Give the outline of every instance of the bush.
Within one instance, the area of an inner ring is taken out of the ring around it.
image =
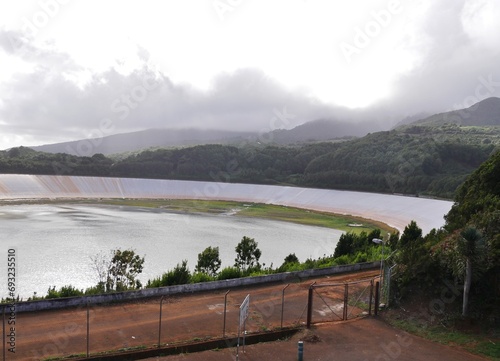
[[[181,264],[177,264],[173,271],[169,271],[167,279],[168,279],[168,284],[166,285],[180,285],[189,283],[191,279],[191,274],[188,268],[187,267],[187,260],[183,260]]]
[[[368,257],[367,253],[363,252],[360,252],[356,254],[352,263],[361,263],[366,262],[368,261]]]
[[[310,258],[309,258],[304,262],[303,266],[305,270],[309,269],[313,269],[316,268],[316,261]]]
[[[242,273],[240,269],[235,267],[227,267],[223,269],[222,269],[219,274],[217,278],[218,280],[233,279],[242,277]]]
[[[278,269],[278,273],[287,272],[300,271],[304,270],[304,266],[301,263],[297,262],[294,262],[290,263],[285,263]]]
[[[191,278],[191,283],[200,283],[214,281],[215,279],[215,277],[213,277],[205,273],[199,272],[195,273],[194,273]]]
[[[336,265],[346,265],[350,263],[350,259],[349,255],[345,255],[335,258],[334,263]]]
[[[55,286],[49,287],[47,294],[46,299],[50,299],[66,297],[75,297],[84,295],[83,290],[79,290],[74,287],[75,286],[68,285],[67,286],[63,286],[58,290],[55,289]]]
[[[190,272],[187,266],[187,260],[183,260],[181,264],[177,264],[175,268],[165,273],[160,277],[155,278],[147,281],[146,288],[152,288],[168,286],[186,284],[190,283],[192,277]]]
[[[98,284],[98,285],[87,288],[84,293],[86,295],[95,295],[102,294],[106,293],[104,283],[103,283]]]

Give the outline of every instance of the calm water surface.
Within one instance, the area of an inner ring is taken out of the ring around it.
[[[315,258],[332,253],[342,232],[325,228],[300,225],[284,222],[239,217],[232,215],[187,215],[152,209],[128,207],[71,205],[22,205],[20,206],[0,206],[0,248],[6,260],[8,248],[16,248],[16,264],[17,272],[16,283],[17,293],[26,299],[35,292],[44,296],[50,286],[74,285],[78,288],[84,288],[97,284],[97,277],[92,268],[91,256],[118,248],[123,249],[133,248],[138,254],[145,257],[144,269],[140,279],[144,284],[148,279],[156,277],[187,258],[189,268],[193,270],[197,261],[197,255],[209,246],[219,246],[223,267],[232,265],[236,255],[234,249],[243,236],[255,238],[262,252],[261,264],[279,266],[288,254],[295,253],[302,262],[309,257]],[[7,296],[6,282],[0,282],[0,298]],[[6,262],[0,262],[2,278],[7,276]]]

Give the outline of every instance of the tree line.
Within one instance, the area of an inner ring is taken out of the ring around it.
[[[374,261],[380,259],[380,249],[370,244],[369,239],[380,235],[380,230],[376,230],[368,234],[364,232],[357,236],[366,246],[360,254],[340,255],[332,255],[314,259],[309,258],[301,263],[295,253],[290,253],[279,267],[273,268],[272,264],[267,267],[259,262],[262,254],[254,238],[244,236],[235,248],[236,255],[233,266],[228,266],[220,269],[222,263],[219,253],[219,248],[210,246],[198,254],[197,264],[192,272],[189,268],[187,260],[183,260],[173,268],[150,280],[144,285],[139,281],[138,276],[142,273],[145,260],[145,256],[141,257],[132,249],[123,250],[119,249],[112,250],[109,255],[101,253],[90,258],[91,265],[97,280],[96,284],[86,289],[79,289],[71,285],[65,285],[57,289],[54,285],[49,287],[46,295],[34,295],[27,300],[50,299],[64,297],[73,297],[137,290],[143,288],[151,288],[214,281],[285,272],[296,271],[369,261]]]

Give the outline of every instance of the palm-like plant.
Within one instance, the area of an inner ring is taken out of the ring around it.
[[[484,240],[482,235],[476,228],[468,227],[460,232],[460,237],[458,238],[456,251],[458,256],[456,264],[456,270],[463,275],[465,272],[462,314],[463,317],[467,316],[468,312],[468,307],[469,293],[473,277],[473,271],[478,275],[482,269],[481,264],[485,257],[484,246]]]

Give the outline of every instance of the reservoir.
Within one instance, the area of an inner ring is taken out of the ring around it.
[[[92,265],[91,257],[101,253],[109,256],[110,251],[118,248],[123,250],[131,248],[138,254],[145,257],[144,269],[139,278],[144,284],[151,279],[174,267],[183,260],[188,260],[188,266],[192,272],[197,262],[197,255],[209,246],[219,246],[222,267],[234,265],[235,247],[243,236],[254,238],[262,252],[260,262],[278,267],[289,253],[295,253],[302,262],[309,257],[316,258],[333,253],[337,242],[342,232],[326,228],[301,225],[285,222],[239,217],[235,215],[187,215],[147,208],[75,205],[24,205],[0,207],[0,226],[2,250],[7,258],[7,249],[16,248],[17,292],[24,299],[36,293],[44,296],[50,286],[59,287],[70,284],[80,289],[95,285],[99,279]],[[7,291],[5,282],[0,282],[0,297],[6,297]],[[7,274],[6,263],[1,261],[3,275]]]

